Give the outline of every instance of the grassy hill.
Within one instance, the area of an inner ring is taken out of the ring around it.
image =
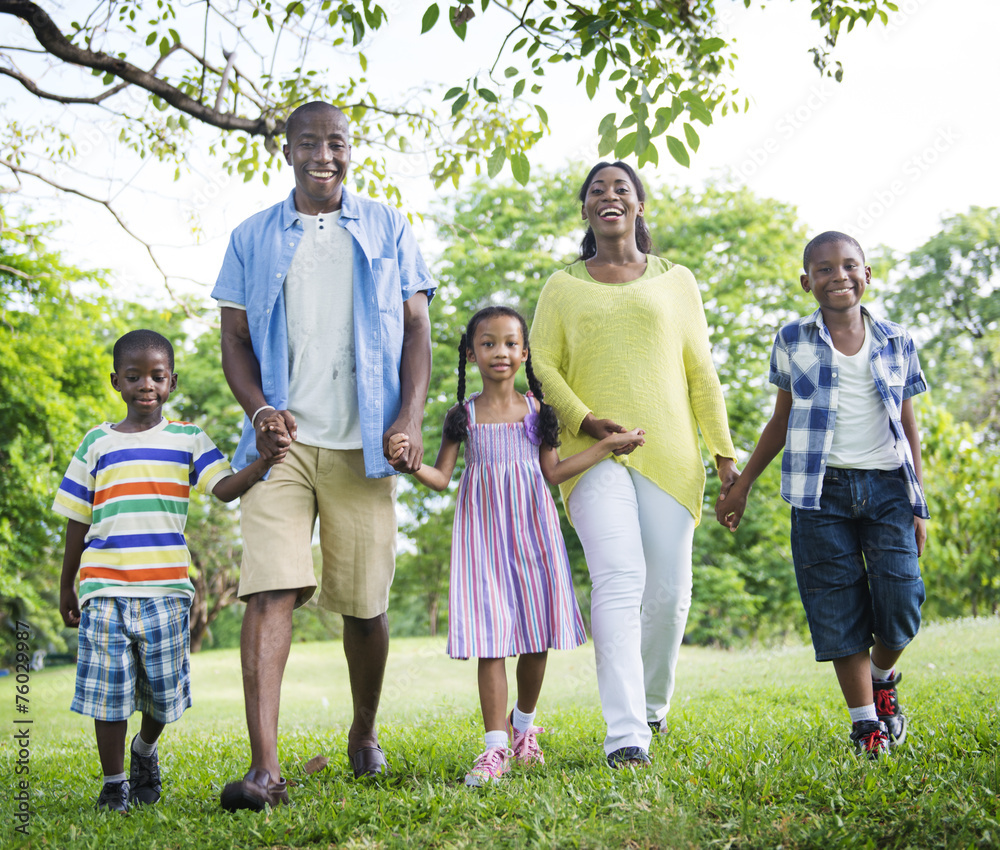
[[[354,783],[345,754],[350,701],[343,652],[336,642],[293,645],[282,696],[281,753],[293,805],[265,814],[224,814],[217,805],[221,786],[245,772],[247,755],[238,651],[207,652],[192,657],[195,706],[160,739],[165,798],[157,806],[114,817],[92,810],[101,781],[91,720],[68,712],[75,671],[64,668],[31,673],[28,713],[15,715],[15,678],[0,678],[0,710],[4,731],[0,768],[5,794],[0,845],[61,848],[422,847],[739,848],[1000,847],[1000,621],[994,618],[928,625],[902,659],[900,698],[911,721],[909,741],[888,762],[857,761],[847,743],[848,721],[830,664],[815,664],[809,647],[737,652],[683,647],[669,733],[653,743],[652,770],[612,772],[603,764],[603,726],[594,678],[592,647],[552,655],[537,719],[548,764],[531,772],[515,770],[500,788],[469,791],[461,780],[482,746],[475,663],[448,660],[442,639],[402,639],[392,642],[381,716],[381,740],[394,772],[381,783]],[[26,837],[17,832],[17,781],[28,780],[32,812]],[[18,774],[16,731],[29,728],[29,774]],[[317,754],[331,758],[326,769],[308,776],[304,763]]]

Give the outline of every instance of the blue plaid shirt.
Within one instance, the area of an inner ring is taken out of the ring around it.
[[[819,510],[824,474],[836,423],[839,386],[832,339],[823,321],[821,309],[798,319],[780,328],[772,348],[769,381],[793,396],[782,462],[781,496],[794,507],[807,510]],[[910,448],[901,424],[901,408],[904,400],[927,390],[915,347],[907,332],[895,323],[874,319],[863,306],[862,313],[871,320],[872,343],[871,370],[875,385],[888,413],[897,453],[902,459],[903,475],[914,514],[927,519],[929,515],[925,498],[916,474]]]

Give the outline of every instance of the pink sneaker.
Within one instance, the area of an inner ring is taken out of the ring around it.
[[[469,787],[483,787],[491,783],[496,782],[510,769],[509,761],[512,754],[510,748],[498,747],[492,747],[484,751],[477,759],[472,769],[466,774],[465,785]]]
[[[512,711],[508,718],[508,733],[512,742],[512,750],[514,759],[526,765],[545,763],[544,754],[537,742],[536,735],[544,732],[544,728],[532,726],[522,733],[513,726]]]

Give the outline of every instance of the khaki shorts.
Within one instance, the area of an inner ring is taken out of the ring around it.
[[[395,476],[377,479],[366,479],[362,450],[336,450],[313,447],[293,442],[285,461],[272,467],[269,478],[252,486],[241,498],[241,522],[243,554],[238,595],[241,599],[263,591],[299,589],[296,608],[311,599],[316,587],[312,548],[313,527],[318,516],[322,558],[321,592],[317,604],[329,610],[366,620],[387,611],[389,590],[394,573],[396,545]]]

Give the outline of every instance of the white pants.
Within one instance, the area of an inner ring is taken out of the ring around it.
[[[648,750],[652,734],[647,721],[661,721],[667,713],[674,686],[674,672],[691,602],[694,519],[686,508],[639,473],[612,460],[605,460],[584,474],[569,498],[569,512],[585,552],[592,583],[591,621],[600,696],[607,727],[605,753],[624,747],[635,746]]]

